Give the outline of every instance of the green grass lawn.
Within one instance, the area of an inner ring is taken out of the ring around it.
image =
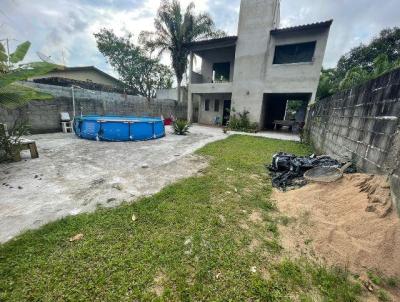
[[[282,257],[277,224],[286,220],[278,212],[270,197],[271,187],[264,165],[270,161],[273,153],[282,150],[304,155],[310,151],[307,146],[297,143],[238,135],[203,147],[198,153],[210,158],[210,165],[202,175],[186,179],[167,187],[157,194],[130,204],[125,204],[114,209],[100,209],[93,213],[69,217],[24,234],[0,247],[0,301],[205,301],[255,301],[354,301],[360,293],[360,286],[348,280],[347,274],[341,270],[326,268],[305,260],[291,260]],[[69,242],[68,238],[83,232],[84,237],[81,241]],[[133,213],[137,219],[132,221]]]

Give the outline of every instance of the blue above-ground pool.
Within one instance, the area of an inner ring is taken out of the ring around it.
[[[82,138],[93,140],[114,141],[135,141],[155,139],[165,136],[165,131],[164,124],[161,118],[140,117],[126,116],[97,116],[84,116],[76,117],[73,124],[76,135]]]

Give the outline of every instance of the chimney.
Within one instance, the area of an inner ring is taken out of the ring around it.
[[[241,111],[245,109],[251,112],[250,117],[252,121],[259,121],[260,117],[259,113],[261,109],[261,101],[263,97],[263,90],[265,86],[265,78],[269,46],[270,42],[270,31],[279,26],[279,22],[280,0],[241,0],[238,29],[238,38],[236,46],[234,74],[233,80],[232,105],[236,110]]]

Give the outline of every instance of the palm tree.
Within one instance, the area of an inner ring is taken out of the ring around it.
[[[31,45],[29,41],[26,41],[18,46],[14,52],[10,54],[6,53],[4,46],[0,42],[0,105],[11,108],[20,106],[31,100],[48,99],[52,99],[51,95],[39,92],[33,89],[24,86],[18,83],[18,81],[25,80],[32,77],[45,74],[56,68],[59,68],[59,66],[45,62],[37,62],[22,64],[17,64],[23,60]]]
[[[164,51],[169,51],[171,58],[173,68],[175,72],[177,83],[178,101],[181,101],[181,83],[185,72],[187,68],[189,51],[188,43],[208,38],[222,37],[226,35],[223,31],[215,30],[214,23],[210,16],[206,13],[196,14],[194,12],[195,3],[191,2],[183,13],[179,0],[162,0],[161,4],[154,22],[156,32],[143,31],[140,36],[140,41],[144,43],[146,47],[152,50],[158,50],[160,56]]]

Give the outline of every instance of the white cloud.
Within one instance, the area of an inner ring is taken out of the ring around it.
[[[283,23],[286,25],[291,25],[316,22],[330,19],[334,19],[330,34],[325,58],[324,65],[330,67],[335,66],[338,59],[345,53],[362,42],[367,43],[384,28],[399,25],[398,18],[398,12],[400,9],[400,0],[375,1],[369,0],[353,0],[349,1],[345,0],[317,0],[282,0],[281,10]]]
[[[88,0],[37,0],[33,1],[19,0],[1,0],[2,4],[0,8],[0,40],[6,37],[16,39],[11,41],[14,46],[18,43],[29,39],[32,43],[32,49],[29,55],[28,60],[37,59],[35,52],[42,51],[58,62],[62,62],[64,57],[68,65],[95,65],[108,72],[112,71],[98,51],[93,34],[103,27],[111,28],[118,34],[133,33],[136,38],[142,30],[152,30],[154,17],[160,4],[160,0],[104,0],[100,1]],[[324,64],[328,66],[333,66],[341,55],[361,42],[367,42],[383,28],[398,25],[398,13],[400,6],[399,0],[386,0],[383,6],[382,2],[367,0],[354,0],[350,1],[340,0],[282,0],[281,20],[282,26],[288,26],[307,23],[329,19],[334,19]],[[195,0],[196,10],[210,12],[217,26],[230,34],[236,34],[240,0]],[[186,7],[191,0],[181,0],[182,5]],[[168,57],[164,57],[162,62],[168,62]]]

